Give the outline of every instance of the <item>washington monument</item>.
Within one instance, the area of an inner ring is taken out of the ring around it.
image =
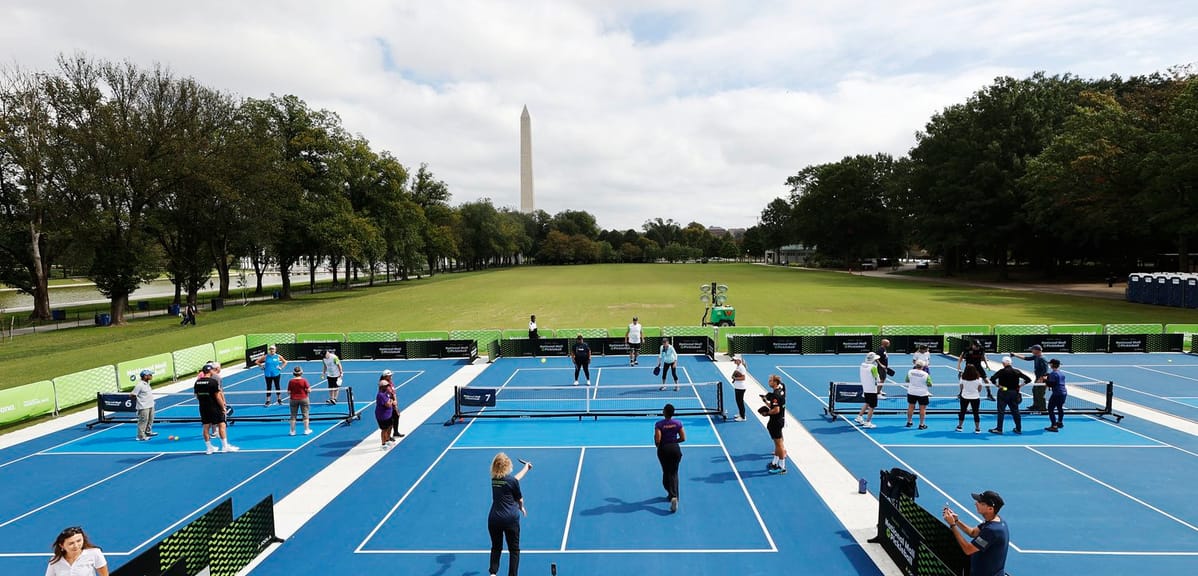
[[[531,127],[530,116],[526,105],[524,107],[520,119],[520,160],[521,212],[530,214],[535,210],[534,203],[531,137]]]

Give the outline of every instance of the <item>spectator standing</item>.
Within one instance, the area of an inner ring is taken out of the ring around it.
[[[82,528],[77,526],[64,529],[56,538],[52,546],[53,554],[45,572],[45,576],[108,576],[109,572],[106,559],[99,547],[92,543]]]
[[[877,363],[879,368],[880,384],[885,384],[887,377],[895,376],[895,371],[889,367],[888,349],[891,343],[889,339],[883,338],[880,342],[880,346],[875,352],[878,358]]]
[[[503,544],[506,538],[509,554],[508,576],[518,576],[520,555],[520,521],[522,515],[527,515],[520,483],[522,479],[532,468],[531,462],[523,462],[523,468],[513,475],[511,459],[501,451],[493,458],[490,471],[492,495],[492,503],[488,517],[488,530],[491,542],[489,573],[494,576],[498,573]]]
[[[771,474],[787,474],[786,464],[787,454],[784,442],[783,431],[785,424],[786,389],[779,375],[771,374],[768,381],[771,391],[761,397],[765,405],[759,409],[759,413],[768,417],[767,430],[774,444],[773,456],[771,462],[767,467],[767,472]]]
[[[533,355],[537,357],[539,350],[539,334],[535,315],[530,315],[530,318],[528,326],[528,338],[532,347]]]
[[[925,344],[918,345],[917,352],[912,353],[912,360],[913,366],[917,361],[922,361],[924,365],[930,367],[931,356],[930,354],[929,347]]]
[[[960,377],[963,373],[963,365],[974,365],[977,369],[979,374],[982,379],[987,380],[987,373],[985,365],[986,361],[985,353],[980,341],[976,339],[972,339],[966,348],[959,357],[957,368]],[[985,385],[987,396],[987,400],[994,401],[995,398],[991,391],[989,383]]]
[[[685,431],[682,422],[673,418],[676,409],[668,402],[663,408],[663,419],[656,423],[654,429],[654,442],[657,449],[657,455],[662,471],[662,484],[666,491],[672,513],[677,511],[679,495],[678,471],[682,455],[680,444],[686,440]]]
[[[140,371],[139,380],[130,393],[135,400],[138,421],[137,430],[137,440],[143,442],[158,434],[152,431],[155,408],[155,400],[150,383],[154,374],[150,369]]]
[[[919,405],[919,430],[927,430],[926,419],[926,413],[931,393],[932,379],[926,370],[926,366],[918,361],[906,376],[907,388],[907,402],[908,402],[906,427],[912,427],[915,407]]]
[[[304,434],[308,435],[312,433],[309,423],[310,401],[310,383],[303,376],[303,368],[297,365],[293,370],[293,377],[288,384],[290,415],[289,422],[290,426],[289,435],[295,436],[297,413],[302,411]]]
[[[1046,384],[1051,393],[1047,407],[1051,425],[1044,430],[1057,433],[1064,426],[1063,420],[1064,406],[1067,396],[1067,391],[1065,381],[1065,376],[1060,370],[1060,361],[1055,358],[1049,361],[1050,371],[1046,378]]]
[[[639,353],[643,335],[643,326],[639,324],[638,317],[633,316],[624,340],[628,344],[630,357],[630,366],[637,366],[639,361]]]
[[[266,386],[266,400],[264,406],[270,406],[270,397],[272,389],[272,384],[276,397],[276,404],[282,405],[280,383],[282,371],[288,363],[288,359],[277,353],[277,346],[272,344],[268,346],[267,354],[261,357],[256,361],[256,365],[263,367]]]
[[[959,380],[959,390],[958,397],[960,404],[958,423],[956,429],[957,433],[962,431],[967,411],[971,411],[975,425],[975,434],[980,433],[980,395],[984,382],[974,366],[968,364]],[[1019,417],[1016,413],[1016,422]]]
[[[400,409],[398,407],[398,402],[397,391],[393,383],[393,372],[389,369],[385,369],[380,377],[380,384],[386,383],[386,391],[389,396],[392,409],[391,424],[391,433],[389,437],[391,443],[396,442],[405,435],[399,432]]]
[[[344,373],[339,357],[330,349],[325,351],[322,361],[322,378],[326,380],[329,391],[329,397],[325,402],[329,404],[337,404],[339,395],[340,381]]]
[[[227,438],[227,406],[223,391],[219,374],[219,364],[210,361],[202,368],[200,376],[193,385],[193,392],[197,400],[202,426],[202,433],[206,446],[206,454],[212,454],[217,450],[210,440],[214,434],[220,438],[222,443],[221,452],[237,452],[239,448],[231,444]]]
[[[395,412],[395,402],[392,396],[387,389],[390,384],[389,380],[384,379],[380,379],[378,383],[378,389],[375,401],[375,411],[376,421],[380,430],[381,450],[386,451],[389,447],[392,440],[391,433],[393,425],[393,419]]]
[[[745,405],[744,398],[747,388],[747,365],[742,356],[733,356],[734,367],[731,376],[732,385],[738,410],[738,414],[733,420],[739,422],[745,421]]]
[[[1014,434],[1021,434],[1021,417],[1019,405],[1022,399],[1022,395],[1020,390],[1022,383],[1031,382],[1030,378],[1021,371],[1013,367],[1011,357],[1003,357],[1003,368],[994,373],[989,380],[999,387],[997,403],[998,409],[996,427],[989,432],[1002,435],[1003,431],[1005,412],[1010,409],[1014,425]]]
[[[1010,352],[1010,357],[1033,362],[1033,388],[1032,403],[1028,410],[1035,412],[1046,412],[1046,381],[1049,370],[1049,365],[1047,360],[1043,355],[1041,344],[1035,344],[1029,348],[1031,355],[1018,355]]]
[[[577,386],[579,382],[578,378],[580,370],[584,373],[587,387],[591,384],[589,373],[589,366],[591,358],[591,351],[589,346],[584,340],[582,334],[578,334],[575,342],[572,346],[570,352],[574,365],[574,378],[573,385]]]
[[[1009,531],[1006,523],[998,514],[1005,503],[998,493],[989,490],[979,494],[970,494],[975,503],[975,509],[983,519],[982,523],[975,527],[968,526],[961,522],[957,514],[946,506],[942,514],[945,521],[949,525],[958,544],[970,560],[970,573],[974,576],[1003,576],[1005,572],[1005,565],[1009,544]]]
[[[871,429],[877,427],[872,422],[872,417],[877,406],[879,394],[882,384],[881,371],[877,362],[878,357],[876,353],[869,351],[859,368],[859,380],[862,387],[864,403],[854,421],[863,427]]]

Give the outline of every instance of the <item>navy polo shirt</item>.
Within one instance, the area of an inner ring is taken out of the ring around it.
[[[996,520],[982,523],[979,527],[979,535],[970,542],[979,550],[970,556],[971,576],[1005,576],[1005,563],[1008,551],[1009,539],[1008,527],[1001,518]]]
[[[520,519],[520,512],[519,501],[522,497],[519,481],[511,474],[502,478],[492,478],[491,482],[493,501],[488,519],[490,523],[503,524],[518,523]]]

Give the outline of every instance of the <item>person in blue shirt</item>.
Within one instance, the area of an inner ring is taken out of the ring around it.
[[[1048,413],[1051,425],[1044,430],[1057,433],[1064,426],[1063,422],[1064,406],[1067,396],[1067,392],[1064,374],[1060,372],[1060,361],[1054,358],[1048,362],[1051,370],[1046,377],[1046,388],[1052,392],[1048,402]]]
[[[673,378],[675,391],[679,390],[679,381],[676,369],[678,357],[676,350],[673,347],[669,338],[663,338],[659,354],[659,358],[658,367],[660,368],[662,381],[661,391],[665,391],[667,388],[666,384],[667,374],[671,374]]]
[[[532,469],[532,463],[522,460],[523,468],[513,475],[511,459],[502,451],[493,458],[490,471],[492,495],[492,503],[488,517],[488,529],[491,541],[489,572],[491,576],[498,574],[500,559],[504,540],[506,537],[509,554],[508,576],[518,576],[520,549],[520,520],[522,515],[527,515],[519,481]]]
[[[267,354],[259,358],[256,363],[259,366],[263,367],[266,386],[266,397],[265,406],[271,405],[270,396],[273,385],[276,397],[276,403],[282,405],[280,382],[282,371],[288,363],[287,359],[276,352],[277,348],[273,343],[268,348]]]
[[[586,385],[590,385],[589,367],[591,356],[591,351],[589,346],[584,340],[582,335],[578,334],[575,342],[571,347],[570,353],[575,366],[573,386],[577,386],[579,382],[578,378],[580,370],[584,373],[586,380]]]
[[[671,512],[676,512],[678,507],[679,489],[678,471],[682,455],[680,444],[686,440],[686,435],[682,422],[673,418],[676,408],[668,402],[663,408],[663,419],[656,423],[654,429],[654,443],[657,448],[657,455],[662,471],[662,484],[667,493]]]
[[[957,542],[963,551],[970,558],[971,576],[1004,576],[1006,559],[1009,545],[1009,532],[1005,521],[997,515],[1005,503],[997,492],[989,491],[971,494],[978,514],[984,521],[976,527],[971,527],[961,522],[957,514],[947,506],[942,511],[943,518],[949,525]]]

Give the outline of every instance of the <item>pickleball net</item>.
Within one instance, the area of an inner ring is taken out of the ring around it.
[[[226,406],[232,410],[227,413],[227,421],[231,423],[285,421],[290,419],[290,397],[286,390],[282,390],[279,403],[274,393],[269,395],[269,405],[265,404],[266,395],[263,390],[253,391],[224,391]],[[351,421],[357,417],[352,387],[340,387],[336,404],[332,403],[331,388],[312,388],[309,397],[309,419],[315,421],[334,420]],[[200,422],[199,402],[191,391],[173,393],[155,393],[155,422]],[[132,397],[126,393],[121,394],[101,393],[97,395],[98,419],[93,424],[137,423],[137,412]],[[302,412],[297,412],[297,419],[302,418]]]
[[[1114,413],[1113,408],[1115,384],[1109,381],[1084,381],[1080,382],[1067,382],[1067,394],[1064,409],[1065,414],[1104,416],[1110,416],[1118,420],[1122,420],[1122,415]],[[864,403],[864,395],[860,383],[829,382],[828,406],[824,412],[830,415],[855,415]],[[959,414],[960,402],[957,396],[958,384],[934,384],[927,410],[927,414]],[[881,390],[887,395],[879,397],[874,414],[905,414],[908,406],[905,384],[888,383]],[[1024,415],[1046,413],[1046,410],[1030,410],[1033,387],[1025,384],[1021,389],[1020,413]],[[979,414],[997,414],[997,402],[986,399],[984,387],[979,409]],[[991,384],[991,390],[997,395],[998,387]],[[1047,392],[1045,397],[1050,397],[1052,392]]]
[[[586,386],[507,386],[496,388],[469,386],[455,388],[454,417],[449,423],[469,418],[506,418],[632,416],[659,416],[666,403],[674,404],[676,416],[724,415],[724,399],[721,382],[711,382],[670,384],[663,390],[661,384]]]

